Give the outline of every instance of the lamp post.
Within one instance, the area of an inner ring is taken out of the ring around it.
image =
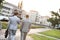
[[[19,1],[18,6],[19,9],[22,10],[23,1]]]
[[[19,13],[19,17],[21,20],[22,12],[22,6],[23,2],[24,1],[20,0],[18,4]]]

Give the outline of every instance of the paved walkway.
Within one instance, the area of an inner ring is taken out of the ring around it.
[[[41,32],[49,30],[52,30],[48,28],[40,28],[38,29],[31,29],[29,33],[27,34],[36,34],[37,32]],[[0,31],[0,39],[3,39],[1,40],[6,39],[4,37],[4,33],[6,29],[2,29],[2,31]],[[18,29],[16,33],[16,40],[20,40],[20,30]],[[29,36],[27,36],[26,40],[32,40],[34,39]]]
[[[4,28],[1,32],[0,30],[0,40],[6,40],[8,39],[4,38],[4,34],[5,30]],[[21,31],[17,30],[16,35],[16,40],[20,40],[20,32]],[[27,35],[26,40],[34,40],[29,36],[28,37]]]
[[[40,28],[36,29],[31,29],[29,33],[27,34],[34,34],[39,32],[43,32],[48,30],[52,30],[49,28]]]

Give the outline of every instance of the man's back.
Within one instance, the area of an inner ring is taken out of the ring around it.
[[[28,32],[30,28],[31,24],[30,20],[29,19],[25,19],[24,21],[23,19],[22,26],[22,31],[24,32]]]
[[[20,23],[20,19],[16,16],[12,16],[14,17],[10,17],[9,20],[9,29],[17,30],[17,24]]]

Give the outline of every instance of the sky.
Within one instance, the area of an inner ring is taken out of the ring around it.
[[[23,0],[23,9],[27,11],[28,12],[31,10],[35,10],[39,12],[39,15],[46,16],[50,16],[51,12],[50,14],[50,11],[58,11],[60,7],[60,0]],[[22,0],[4,0],[17,6],[18,6],[18,2]]]

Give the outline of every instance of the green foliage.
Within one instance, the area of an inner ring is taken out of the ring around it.
[[[0,9],[2,8],[3,2],[5,0],[0,0]],[[1,11],[2,10],[0,10],[0,11]]]
[[[0,5],[3,1],[5,0],[0,0]]]
[[[55,16],[59,16],[59,14],[57,12],[51,11],[52,15]]]
[[[48,19],[48,22],[52,22],[51,23],[53,27],[54,29],[57,24],[57,28],[60,23],[60,16],[58,12],[51,11],[52,15],[51,14],[52,17]]]

